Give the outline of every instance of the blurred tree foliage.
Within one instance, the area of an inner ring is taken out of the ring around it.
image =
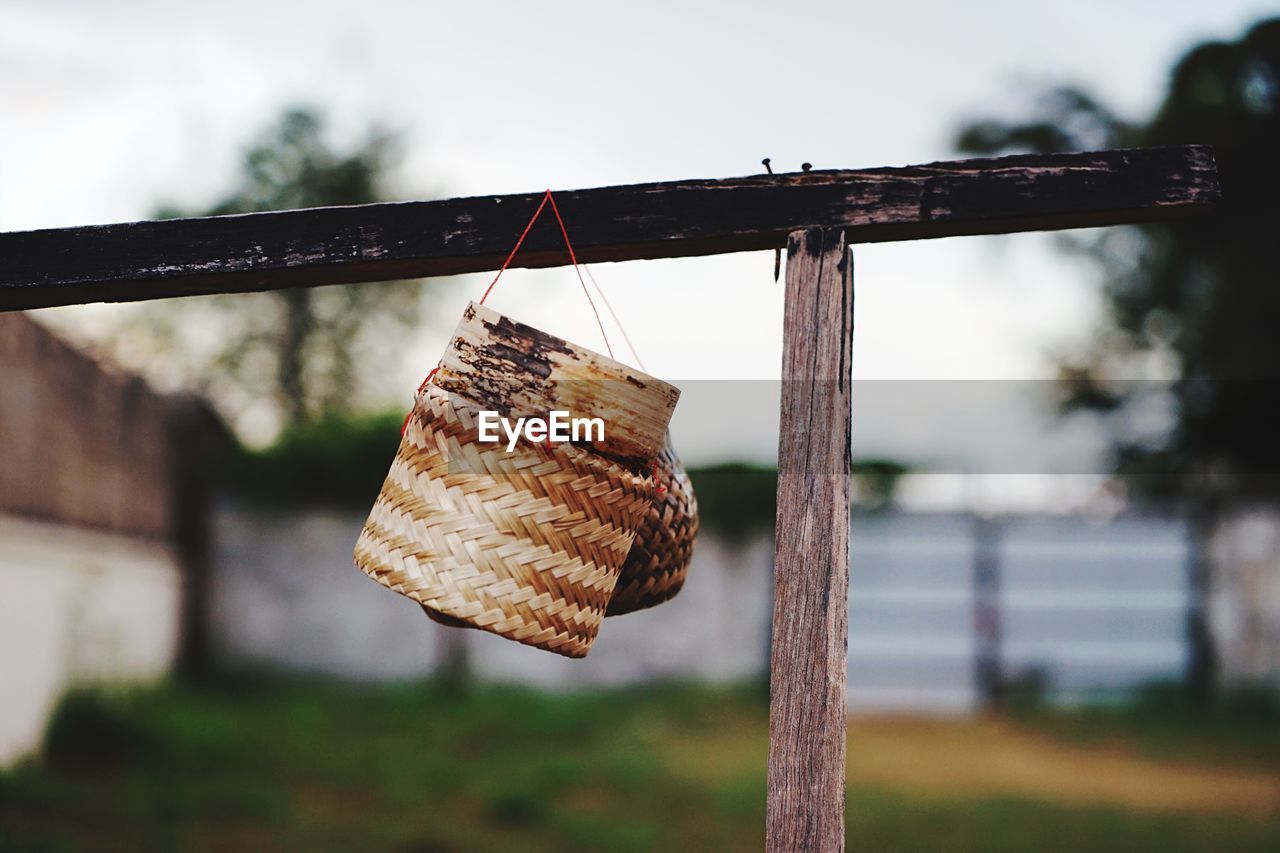
[[[212,479],[232,488],[239,496],[261,509],[288,509],[312,506],[336,507],[365,510],[373,504],[400,442],[404,414],[392,412],[375,414],[329,413],[287,426],[270,446],[258,449],[235,446],[215,462],[218,470],[207,472]]]
[[[366,392],[371,368],[382,366],[418,319],[421,287],[414,283],[392,282],[177,299],[145,306],[129,325],[135,346],[159,360],[186,385],[213,399],[226,416],[243,428],[246,415],[255,417],[260,432],[341,414],[370,401]],[[387,176],[394,160],[395,138],[372,129],[355,149],[341,153],[328,142],[322,118],[314,109],[289,109],[245,151],[239,181],[223,199],[202,210],[161,209],[159,217],[220,215],[322,206],[372,203],[391,199]]]
[[[775,467],[734,462],[691,468],[689,472],[697,497],[703,528],[716,532],[728,542],[745,542],[753,532],[774,530],[776,514],[777,472]],[[894,460],[872,458],[854,460],[851,465],[852,505],[856,512],[881,512],[892,509],[901,477],[910,472],[909,466]]]
[[[1280,18],[1258,23],[1236,42],[1208,42],[1192,48],[1174,67],[1163,103],[1146,122],[1125,122],[1092,95],[1071,87],[1043,92],[1029,118],[1013,121],[985,118],[966,125],[956,143],[968,152],[1051,151],[1184,143],[1211,143],[1215,148],[1225,197],[1216,215],[1175,223],[1111,229],[1063,241],[1095,259],[1103,271],[1107,318],[1088,351],[1073,354],[1061,363],[1065,408],[1105,412],[1117,428],[1116,469],[1139,488],[1166,498],[1197,492],[1203,497],[1275,495],[1277,444],[1280,439],[1280,398],[1275,381],[1280,359],[1280,262],[1271,244],[1280,230],[1280,32]],[[1172,405],[1172,430],[1143,436],[1141,410],[1155,401]]]
[[[260,449],[233,446],[213,460],[206,476],[227,487],[260,510],[272,511],[317,506],[364,510],[373,504],[399,443],[403,414],[393,412],[361,415],[326,415],[286,427],[271,445]],[[776,512],[777,468],[739,462],[729,462],[689,469],[704,528],[731,542],[747,542],[754,534],[773,530]],[[863,512],[879,512],[892,508],[900,478],[911,470],[908,466],[890,459],[855,460],[851,467],[854,509]]]

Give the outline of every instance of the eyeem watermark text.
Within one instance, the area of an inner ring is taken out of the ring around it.
[[[481,410],[478,419],[478,437],[481,442],[498,443],[503,441],[498,429],[506,436],[506,452],[512,452],[521,436],[532,442],[561,442],[604,441],[604,421],[600,418],[571,417],[569,411],[551,410],[547,419],[536,417],[519,417],[514,424],[496,411]]]

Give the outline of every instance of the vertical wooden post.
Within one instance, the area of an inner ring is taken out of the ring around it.
[[[853,304],[852,261],[841,229],[812,228],[790,234],[787,259],[771,673],[770,743],[768,764],[767,847],[769,851],[844,850],[844,828],[848,589],[850,504],[851,356]]]

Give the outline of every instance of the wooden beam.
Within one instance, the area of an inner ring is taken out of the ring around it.
[[[852,260],[841,229],[812,228],[789,236],[787,261],[777,511],[766,839],[768,851],[844,849],[846,703],[850,501],[851,360],[853,321]]]
[[[995,158],[854,171],[819,171],[718,180],[692,180],[556,192],[580,259],[593,262],[701,255],[782,247],[789,233],[815,224],[844,228],[851,243],[1104,225],[1171,218],[1207,208],[1219,195],[1212,150],[1203,146]],[[351,282],[413,278],[497,269],[538,204],[540,193],[80,227],[0,234],[0,311],[100,301],[134,301],[205,293],[250,291]],[[568,260],[552,217],[546,216],[531,231],[515,266],[560,266]]]

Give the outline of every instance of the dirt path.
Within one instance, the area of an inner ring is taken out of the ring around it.
[[[1152,760],[1116,746],[1091,746],[1064,742],[993,719],[959,723],[879,720],[855,721],[850,727],[849,754],[849,784],[881,785],[910,792],[947,796],[1008,795],[1072,805],[1110,805],[1131,810],[1238,814],[1261,816],[1280,812],[1280,777],[1257,771]]]
[[[1143,812],[1211,813],[1258,817],[1280,814],[1280,776],[1254,770],[1155,760],[1116,745],[1086,745],[1063,741],[998,720],[948,721],[917,721],[866,719],[854,721],[849,728],[849,786],[879,787],[910,796],[967,799],[1007,796],[1073,806],[1103,806]],[[715,782],[753,773],[764,774],[765,742],[757,726],[738,721],[691,741],[673,742],[668,756],[673,770],[692,779]]]

